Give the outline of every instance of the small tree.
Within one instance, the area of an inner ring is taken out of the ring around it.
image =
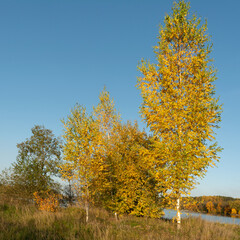
[[[206,204],[206,206],[208,213],[214,213],[215,211],[214,205],[212,201],[208,201]]]
[[[222,212],[222,202],[220,202],[222,201],[218,202],[216,210],[217,213],[221,214]]]
[[[117,214],[129,214],[141,216],[160,216],[161,211],[157,203],[159,202],[159,198],[155,188],[155,184],[154,177],[151,175],[149,165],[149,158],[144,156],[141,152],[148,147],[150,142],[146,133],[138,129],[137,122],[133,126],[129,121],[126,125],[121,122],[119,114],[117,114],[114,103],[110,96],[109,92],[105,89],[100,93],[98,106],[94,108],[93,115],[98,131],[98,143],[99,149],[98,153],[101,160],[98,175],[93,179],[91,187],[94,194],[95,202],[108,209],[114,212],[117,219]]]
[[[143,118],[158,141],[158,151],[161,156],[156,165],[156,178],[159,179],[159,187],[161,191],[165,192],[165,196],[175,204],[177,209],[177,222],[180,223],[180,199],[183,194],[188,194],[194,187],[196,183],[196,178],[204,176],[209,166],[214,166],[215,162],[219,160],[217,153],[221,150],[214,141],[214,128],[217,128],[220,120],[221,106],[218,105],[218,100],[214,98],[215,88],[213,83],[216,79],[214,68],[209,64],[212,60],[208,57],[211,51],[211,47],[207,33],[207,24],[200,25],[200,20],[196,16],[190,17],[189,12],[189,4],[179,0],[179,3],[174,3],[173,11],[172,15],[166,15],[164,22],[165,26],[160,28],[158,45],[154,49],[157,60],[157,64],[151,64],[143,61],[139,68],[144,77],[138,78],[138,86],[141,91],[143,102],[141,108],[141,113]]]
[[[0,196],[1,200],[8,201],[11,197],[11,199],[14,198],[16,199],[16,193],[17,193],[16,189],[13,188],[13,184],[14,184],[12,176],[13,176],[12,168],[11,167],[3,170],[2,171],[0,175]]]
[[[95,179],[92,186],[95,197],[96,202],[97,202],[106,208],[112,211],[116,211],[116,190],[117,186],[116,169],[116,149],[114,149],[115,141],[117,135],[116,128],[121,124],[120,117],[115,108],[114,100],[110,98],[110,94],[105,87],[99,96],[99,102],[97,106],[93,108],[93,113],[94,119],[98,132],[98,156],[100,160],[99,165],[100,163],[98,174]]]
[[[133,125],[129,122],[126,124],[121,124],[116,128],[117,138],[115,141],[114,149],[116,162],[116,192],[116,211],[121,214],[127,214],[139,216],[158,217],[162,215],[161,207],[159,205],[160,201],[160,197],[156,189],[156,182],[154,174],[154,167],[148,154],[146,157],[146,152],[150,150],[151,140],[145,132],[139,130],[137,122]]]
[[[235,208],[236,210],[240,210],[240,199],[235,199],[231,201],[230,200],[229,204],[231,208]]]
[[[42,126],[34,126],[32,129],[32,136],[25,141],[17,145],[18,149],[18,153],[17,160],[12,166],[11,181],[15,191],[23,196],[32,198],[34,192],[37,192],[51,190],[57,190],[60,186],[56,183],[55,183],[52,177],[57,175],[59,170],[57,166],[61,163],[61,156],[60,139],[55,138],[51,130],[47,129]]]
[[[84,200],[85,204],[86,216],[86,222],[88,222],[89,204],[92,199],[91,186],[93,180],[97,174],[98,168],[98,163],[95,157],[97,149],[97,129],[94,121],[91,115],[88,114],[85,107],[78,105],[76,105],[67,119],[62,121],[64,125],[64,133],[63,137],[65,141],[63,147],[63,152],[65,161],[61,168],[65,179],[73,180],[75,189],[78,194],[79,198]]]

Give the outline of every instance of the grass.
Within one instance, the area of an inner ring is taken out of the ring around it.
[[[176,225],[170,221],[159,219],[141,218],[130,216],[122,216],[116,222],[114,216],[108,212],[97,208],[91,209],[88,224],[85,223],[85,214],[82,209],[75,207],[70,207],[65,209],[61,209],[55,213],[39,211],[34,206],[28,205],[18,205],[0,204],[0,240],[15,240],[47,239],[58,240],[62,239],[72,240],[74,239],[89,240],[159,240],[163,239],[166,240],[170,239],[183,240],[191,239],[196,240],[219,240],[224,239],[229,240],[240,239],[240,226],[216,223],[204,221],[200,218],[191,218],[182,220],[181,230],[177,230]]]

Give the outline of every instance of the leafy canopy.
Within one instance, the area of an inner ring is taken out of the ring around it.
[[[10,183],[14,188],[16,193],[32,197],[33,192],[37,192],[49,190],[56,190],[59,188],[58,184],[54,182],[53,176],[57,176],[59,170],[57,166],[61,163],[61,151],[60,140],[54,136],[51,130],[45,128],[45,127],[36,125],[31,129],[32,133],[32,136],[21,143],[17,144],[18,150],[18,154],[16,162],[12,166],[10,176]]]
[[[215,88],[214,83],[216,76],[214,67],[210,64],[212,60],[210,57],[211,47],[210,39],[207,33],[207,23],[201,25],[201,20],[194,15],[190,17],[189,8],[189,3],[180,0],[178,3],[174,3],[172,14],[165,17],[164,26],[160,27],[158,40],[158,44],[154,47],[157,63],[152,64],[143,60],[138,68],[142,74],[138,79],[138,87],[141,91],[143,102],[140,110],[142,117],[158,141],[156,145],[161,156],[156,164],[156,177],[159,182],[159,188],[172,196],[179,197],[179,194],[186,194],[193,188],[196,183],[196,177],[203,177],[207,170],[208,166],[213,166],[215,161],[219,160],[217,154],[220,149],[215,142],[214,131],[217,128],[220,121],[221,107],[218,103],[218,99],[214,98]]]

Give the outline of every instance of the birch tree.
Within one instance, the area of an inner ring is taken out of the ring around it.
[[[93,110],[93,114],[97,129],[98,129],[98,145],[99,147],[98,156],[100,160],[101,170],[96,178],[93,184],[93,189],[95,189],[95,196],[97,201],[101,203],[104,207],[113,211],[115,210],[116,202],[116,190],[117,186],[116,179],[116,172],[115,174],[116,167],[115,154],[113,148],[115,142],[116,132],[116,128],[120,123],[120,115],[117,113],[113,99],[110,98],[110,95],[105,86],[103,90],[99,96],[99,102],[97,106]]]
[[[86,222],[88,222],[89,210],[89,206],[91,199],[91,184],[98,170],[97,161],[95,161],[96,149],[97,148],[96,144],[97,130],[92,116],[87,113],[86,108],[80,105],[76,105],[67,119],[62,121],[64,125],[64,133],[63,137],[65,141],[63,148],[64,159],[65,161],[61,168],[62,170],[63,178],[73,180],[75,189],[81,199],[84,200],[85,205],[86,217]]]
[[[189,3],[181,1],[174,3],[172,14],[165,17],[164,26],[160,27],[158,40],[158,44],[153,48],[156,55],[157,64],[152,64],[143,60],[139,67],[142,77],[138,77],[138,88],[140,89],[143,100],[141,108],[141,114],[144,120],[158,141],[157,146],[160,156],[156,165],[156,177],[159,181],[159,189],[165,192],[165,196],[175,203],[177,210],[177,221],[180,225],[180,202],[181,196],[187,194],[194,188],[197,178],[204,176],[209,166],[214,166],[215,162],[219,160],[217,153],[221,150],[215,141],[215,131],[220,121],[221,107],[215,97],[215,89],[214,82],[216,79],[216,72],[214,68],[211,64],[212,59],[210,58],[211,48],[210,38],[207,33],[207,23],[201,24],[201,20],[194,15],[190,17],[189,8]]]

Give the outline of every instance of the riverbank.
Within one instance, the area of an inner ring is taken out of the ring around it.
[[[111,213],[100,209],[91,209],[88,224],[85,223],[85,215],[84,210],[74,207],[63,209],[59,209],[59,211],[54,213],[38,211],[35,207],[30,205],[26,206],[2,204],[0,207],[0,239],[6,239],[10,240],[17,239],[34,239],[38,240],[43,239],[66,239],[71,240],[76,239],[91,240],[138,240],[145,239],[153,240],[157,239],[172,240],[183,240],[190,239],[199,240],[203,239],[208,240],[216,239],[220,240],[224,239],[229,240],[240,239],[240,226],[234,225],[222,224],[205,221],[199,218],[191,218],[183,219],[181,229],[177,230],[176,224],[171,221],[162,219],[154,219],[141,217],[125,216],[121,216],[117,222]]]

